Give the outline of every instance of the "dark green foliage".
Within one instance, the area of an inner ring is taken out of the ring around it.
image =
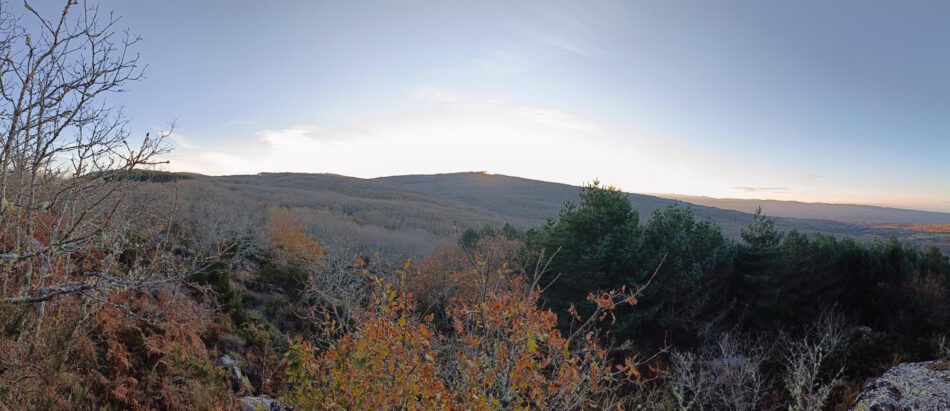
[[[521,239],[525,235],[507,222],[502,228],[497,228],[496,226],[489,224],[484,225],[481,230],[476,230],[472,228],[466,228],[461,234],[459,240],[460,245],[467,249],[474,249],[479,241],[484,238],[488,238],[500,236],[510,240]]]
[[[558,218],[527,234],[528,243],[534,254],[558,252],[551,264],[552,277],[558,278],[546,291],[546,302],[559,313],[564,327],[568,321],[567,310],[572,303],[583,313],[591,306],[586,300],[587,293],[601,289],[636,288],[650,284],[643,291],[636,309],[621,309],[613,327],[618,336],[661,342],[673,332],[675,337],[690,338],[690,330],[703,315],[711,315],[712,308],[723,304],[720,277],[732,268],[734,248],[716,225],[708,221],[697,222],[690,209],[671,205],[664,209],[655,211],[647,224],[640,226],[639,217],[623,194],[612,187],[602,187],[596,183],[581,190],[580,205],[566,204]]]
[[[672,206],[655,212],[644,226],[622,193],[611,187],[603,187],[596,183],[582,189],[580,204],[566,203],[558,218],[526,233],[527,249],[537,257],[543,249],[548,257],[556,251],[549,277],[560,276],[545,292],[545,303],[558,313],[563,328],[568,326],[567,308],[573,303],[584,314],[587,293],[602,289],[642,286],[666,256],[650,286],[643,292],[635,310],[618,310],[616,322],[611,325],[619,339],[629,338],[647,346],[671,343],[682,348],[698,342],[694,337],[712,330],[740,330],[761,335],[776,335],[779,331],[799,333],[818,318],[822,310],[832,307],[848,315],[853,323],[870,326],[876,334],[855,346],[839,360],[853,364],[852,375],[872,375],[899,355],[909,359],[927,359],[935,336],[950,329],[950,259],[934,248],[922,252],[895,239],[867,244],[826,235],[778,231],[774,221],[758,210],[749,226],[741,231],[741,241],[726,240],[718,226],[708,221],[696,221],[690,209]]]
[[[781,260],[782,251],[779,247],[785,234],[776,231],[774,220],[763,215],[760,207],[754,215],[754,219],[748,228],[741,231],[742,243],[736,244],[736,257],[734,263],[735,270],[728,276],[727,293],[741,307],[772,311],[774,315],[782,315],[781,308],[771,304],[779,290],[771,287],[770,281],[776,277],[777,262]]]
[[[523,239],[523,233],[509,223],[505,223],[501,230],[503,236],[509,239]]]
[[[481,237],[478,232],[471,228],[467,228],[463,232],[460,237],[460,242],[463,247],[470,249],[474,248],[478,241]]]
[[[613,288],[627,284],[631,285],[644,280],[638,258],[641,236],[638,213],[632,208],[625,194],[611,186],[600,186],[598,181],[581,189],[579,206],[569,202],[563,206],[557,220],[550,220],[540,228],[530,231],[527,235],[529,246],[540,256],[543,250],[546,256],[558,253],[551,263],[551,273],[558,278],[546,291],[544,297],[546,304],[558,312],[563,326],[569,317],[565,314],[570,306],[575,305],[583,312],[588,305],[586,299],[587,293],[601,289]]]
[[[294,265],[281,265],[270,262],[265,262],[260,268],[258,274],[261,281],[260,285],[269,289],[274,289],[291,296],[297,296],[303,289],[309,276],[309,272],[305,268]]]
[[[765,216],[762,211],[761,206],[754,212],[754,219],[751,225],[746,229],[741,229],[741,238],[746,244],[748,248],[754,251],[763,250],[767,250],[778,246],[785,234],[776,231],[774,220]]]
[[[643,229],[642,247],[639,251],[643,276],[657,270],[656,277],[641,299],[641,305],[654,305],[657,313],[658,329],[667,330],[684,330],[689,327],[692,320],[709,311],[712,303],[717,302],[716,294],[721,292],[717,281],[721,274],[729,271],[733,257],[733,249],[718,227],[709,221],[696,222],[691,209],[670,206],[662,211],[656,211]]]

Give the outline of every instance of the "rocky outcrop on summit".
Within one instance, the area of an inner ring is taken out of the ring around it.
[[[950,361],[931,361],[915,363],[904,363],[890,369],[863,389],[852,409],[856,411],[887,410],[945,410],[950,409]]]

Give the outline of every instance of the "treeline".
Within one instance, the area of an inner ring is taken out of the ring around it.
[[[620,191],[595,184],[581,189],[580,204],[566,204],[557,218],[524,234],[527,249],[536,256],[551,257],[551,284],[545,293],[545,302],[563,317],[571,305],[590,311],[592,303],[585,301],[587,291],[648,284],[638,306],[612,326],[618,338],[634,338],[657,345],[665,342],[682,347],[694,347],[710,329],[763,333],[792,332],[807,328],[827,310],[838,310],[856,325],[871,327],[878,344],[858,363],[849,364],[849,373],[865,374],[889,362],[896,355],[907,360],[931,357],[933,340],[950,328],[950,295],[946,286],[950,276],[950,261],[935,248],[926,251],[908,247],[893,239],[869,244],[823,235],[776,231],[773,221],[759,211],[738,242],[726,239],[714,223],[696,220],[688,208],[671,207],[655,213],[645,225]]]
[[[741,403],[750,408],[794,403],[791,386],[812,387],[797,399],[808,398],[817,408],[828,402],[849,404],[867,379],[880,374],[896,361],[919,361],[945,357],[950,326],[950,260],[936,249],[921,250],[903,245],[895,239],[866,244],[825,235],[777,231],[774,221],[758,211],[752,224],[742,231],[740,240],[727,239],[716,224],[696,219],[689,208],[672,206],[655,212],[645,224],[620,190],[595,183],[580,190],[580,203],[567,203],[557,217],[522,234],[510,229],[465,230],[459,240],[468,248],[480,239],[499,235],[524,242],[519,258],[527,267],[547,266],[538,286],[544,290],[540,303],[556,312],[560,331],[568,334],[599,308],[596,296],[605,290],[632,289],[638,294],[637,304],[617,309],[601,328],[609,333],[607,344],[634,343],[633,349],[615,351],[617,357],[663,352],[662,359],[649,367],[659,379],[669,379],[664,405],[679,404],[673,386],[693,368],[743,359],[735,374],[747,373],[747,378],[729,382],[731,389],[750,390],[757,379],[771,382],[761,387],[762,397],[751,394]],[[813,358],[815,374],[791,383],[790,355]],[[743,408],[737,403],[718,403],[708,398],[691,404],[701,408]],[[693,394],[714,388],[693,386]],[[691,367],[683,366],[684,358],[694,358]]]

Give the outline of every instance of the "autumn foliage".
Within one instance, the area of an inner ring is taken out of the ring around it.
[[[295,340],[288,355],[287,372],[289,387],[284,399],[304,409],[331,408],[354,409],[388,409],[399,408],[428,409],[443,408],[449,404],[452,398],[439,376],[439,368],[435,360],[436,352],[433,347],[433,332],[430,324],[414,316],[412,299],[410,295],[398,292],[389,285],[381,286],[371,311],[364,312],[359,331],[345,335],[323,352],[319,352],[308,341]]]
[[[506,264],[487,263],[474,256],[474,266],[465,272],[452,273],[451,278],[467,278],[473,283],[463,294],[450,297],[444,312],[419,312],[406,276],[415,272],[408,265],[398,274],[395,284],[375,276],[372,303],[353,318],[356,329],[322,349],[307,341],[295,339],[287,356],[288,389],[284,399],[302,409],[334,408],[355,409],[496,409],[501,408],[570,409],[621,405],[619,386],[637,379],[636,363],[631,359],[618,366],[614,365],[607,349],[599,345],[598,336],[592,327],[585,327],[572,339],[560,334],[555,313],[538,305],[540,292],[536,284],[527,284],[523,275],[511,271]],[[633,300],[620,293],[605,293],[610,300],[595,314],[604,319],[604,313]],[[430,259],[422,272],[430,276],[437,268]]]
[[[269,213],[268,224],[265,234],[265,238],[269,242],[275,263],[284,266],[307,266],[307,268],[318,269],[322,266],[325,255],[325,247],[307,234],[304,227],[291,210],[280,208],[272,208]]]
[[[583,337],[588,339],[573,343],[563,336],[556,327],[557,319],[552,311],[538,308],[538,290],[524,287],[521,277],[515,277],[508,288],[490,292],[483,301],[457,300],[446,310],[452,321],[454,344],[449,363],[454,365],[452,384],[461,407],[482,409],[513,408],[565,409],[597,404],[609,398],[604,389],[614,382],[610,364],[605,351],[589,335]]]
[[[108,404],[131,409],[191,409],[193,404],[203,404],[210,408],[224,408],[228,396],[225,374],[211,362],[212,354],[202,338],[213,329],[210,307],[171,287],[167,287],[148,292],[128,291],[113,294],[99,301],[65,297],[51,305],[48,321],[35,338],[10,338],[9,334],[0,337],[0,400],[0,404],[17,404],[27,409],[71,409],[96,404]],[[0,307],[0,324],[7,333],[23,326],[30,312],[12,307]]]
[[[227,396],[223,382],[226,378],[223,370],[216,368],[210,359],[211,354],[202,338],[204,333],[213,332],[213,312],[210,307],[172,289],[161,289],[148,293],[127,292],[111,295],[109,303],[95,313],[94,332],[98,339],[101,367],[94,375],[107,393],[109,403],[134,408],[188,409],[192,403],[223,407]]]

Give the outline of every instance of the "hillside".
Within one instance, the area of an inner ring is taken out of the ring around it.
[[[556,216],[561,206],[568,201],[576,201],[579,187],[563,184],[481,173],[453,173],[449,174],[396,176],[380,178],[376,180],[400,185],[418,191],[485,209],[510,218],[512,223],[524,221],[532,225],[542,223],[546,218]],[[628,198],[643,220],[648,220],[654,211],[677,203],[689,206],[699,218],[712,220],[721,226],[727,235],[737,237],[741,228],[752,222],[752,213],[719,208],[649,195],[628,193]],[[803,218],[793,219],[777,218],[777,225],[783,229],[798,229],[802,231],[841,235],[861,236],[865,234],[867,227],[813,218]]]
[[[292,208],[312,233],[337,251],[361,251],[369,253],[377,251],[384,255],[400,258],[433,251],[436,246],[452,241],[456,234],[456,227],[480,227],[486,224],[503,225],[509,217],[483,209],[383,182],[329,174],[266,173],[257,175],[245,175],[214,177],[203,176],[179,183],[195,192],[218,198],[217,203],[230,204],[238,200],[253,202],[259,214],[270,205]]]
[[[412,254],[454,240],[457,228],[480,227],[486,224],[501,225],[508,223],[522,230],[543,223],[548,217],[556,217],[564,202],[576,201],[579,187],[508,176],[472,172],[430,175],[412,175],[365,179],[328,174],[270,173],[255,175],[213,177],[203,176],[191,180],[196,184],[210,184],[264,204],[275,204],[292,207],[307,215],[311,230],[332,245],[339,242],[349,248],[372,248],[399,254]],[[892,209],[889,215],[900,217],[889,226],[867,222],[816,218],[817,214],[800,214],[803,218],[791,218],[785,213],[774,212],[763,206],[767,214],[774,216],[779,229],[852,237],[867,242],[894,236],[924,247],[938,245],[943,251],[950,248],[947,234],[922,232],[905,228],[903,224],[928,224],[941,214]],[[631,193],[627,196],[644,221],[655,211],[677,203],[690,207],[698,218],[711,220],[720,225],[727,236],[737,239],[741,229],[752,222],[752,214],[746,212],[649,195]]]
[[[702,196],[693,196],[673,194],[656,194],[660,197],[678,200],[694,204],[752,213],[760,205],[768,215],[780,217],[816,219],[823,219],[847,223],[868,225],[881,224],[950,224],[950,213],[935,212],[874,206],[845,204],[809,203],[802,202],[773,200],[714,198]]]

